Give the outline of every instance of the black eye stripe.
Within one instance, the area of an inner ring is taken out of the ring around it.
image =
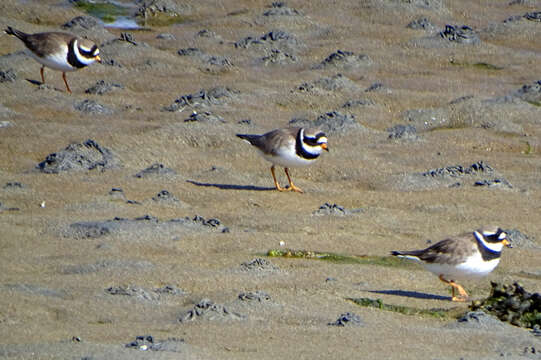
[[[321,144],[317,142],[323,137],[327,137],[326,136],[323,132],[320,132],[314,136],[309,136],[305,135],[303,141],[305,143],[309,145],[314,146],[321,145]]]
[[[318,146],[317,141],[318,140],[309,138],[304,138],[304,141],[303,142],[311,146],[316,146],[317,144]]]
[[[81,54],[82,55],[88,58],[91,58],[96,56],[95,54],[98,48],[97,49],[97,45],[95,45],[88,51],[86,51],[79,46],[79,51]]]
[[[483,233],[483,237],[485,238],[487,242],[494,243],[502,242],[507,237],[500,238],[500,237],[504,232],[503,230],[499,229],[498,230],[495,234],[491,233],[489,234]]]

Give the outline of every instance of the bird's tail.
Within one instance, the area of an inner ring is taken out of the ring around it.
[[[13,35],[22,40],[24,40],[25,37],[26,39],[27,34],[14,28],[10,26],[9,26],[4,30],[6,34],[11,35]]]
[[[394,256],[396,256],[400,258],[404,258],[416,261],[420,261],[419,257],[417,256],[415,251],[391,251],[391,255]]]
[[[253,145],[254,144],[258,141],[257,140],[262,136],[260,135],[241,134],[236,134],[236,136],[248,142]]]

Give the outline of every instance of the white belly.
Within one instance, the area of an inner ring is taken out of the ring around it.
[[[43,65],[47,67],[55,70],[65,72],[74,71],[77,69],[71,66],[67,61],[67,54],[68,50],[66,45],[61,51],[55,54],[42,58],[29,51],[28,52],[34,59]]]
[[[276,156],[272,156],[261,153],[262,156],[268,161],[276,165],[289,168],[290,167],[302,167],[310,165],[314,163],[317,158],[310,160],[299,157],[296,153],[294,147],[290,147],[292,148],[285,149],[279,152]]]
[[[444,279],[451,280],[464,279],[469,278],[482,277],[487,275],[495,269],[499,263],[500,259],[494,259],[487,262],[483,261],[480,254],[477,254],[467,259],[465,263],[454,266],[443,264],[426,264],[424,265],[426,269],[437,275],[443,275]]]

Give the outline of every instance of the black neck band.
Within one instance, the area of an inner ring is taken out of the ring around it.
[[[296,137],[296,154],[300,157],[309,160],[313,160],[317,158],[320,154],[318,153],[316,154],[306,151],[302,145],[304,140],[301,135],[301,133],[303,133],[302,129],[299,129],[299,130]]]

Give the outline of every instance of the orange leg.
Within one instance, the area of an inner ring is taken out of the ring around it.
[[[286,174],[289,182],[289,190],[295,191],[296,192],[303,193],[303,190],[295,186],[292,181],[289,173],[288,168],[284,168]]]
[[[45,84],[44,73],[44,66],[42,66],[40,70],[41,77],[42,81],[42,84]]]
[[[65,72],[63,72],[62,75],[64,81],[66,86],[67,92],[71,94],[72,92],[68,85]]]
[[[440,275],[439,278],[442,282],[444,282],[452,287],[452,301],[463,302],[464,302],[468,299],[468,295],[467,293],[462,286],[453,281],[449,281],[443,278],[443,275]],[[457,289],[459,293],[459,296],[455,296],[455,289]]]
[[[273,164],[271,167],[271,171],[273,178],[275,186],[278,191],[289,191],[289,189],[284,188],[280,187],[280,186],[276,178],[275,173],[275,167]]]

